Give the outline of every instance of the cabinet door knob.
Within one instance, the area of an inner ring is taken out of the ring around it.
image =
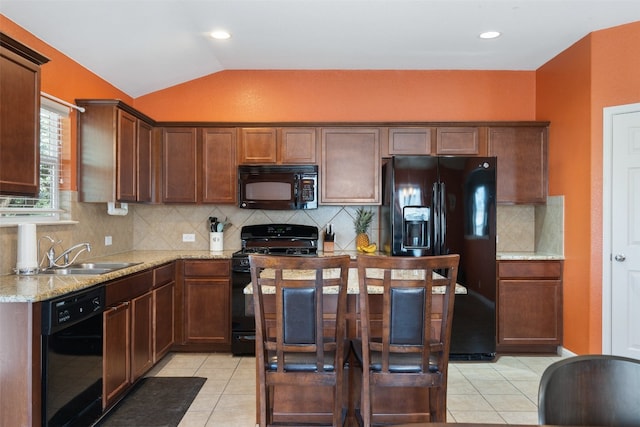
[[[619,262],[624,262],[626,260],[626,256],[623,254],[619,254],[615,255],[614,259]]]

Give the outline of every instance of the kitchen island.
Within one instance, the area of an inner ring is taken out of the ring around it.
[[[332,414],[332,394],[329,387],[323,390],[317,387],[277,386],[274,395],[274,419],[283,422],[330,422]],[[377,411],[388,414],[429,413],[429,390],[425,388],[405,387],[403,388],[385,388],[375,389],[372,396],[373,404]],[[359,295],[359,286],[358,269],[353,267],[349,269],[347,288],[346,329],[347,337],[353,339],[360,338]],[[359,406],[362,374],[352,353],[348,360],[348,367],[345,372],[344,407],[348,409],[348,416],[355,426],[355,411]],[[380,334],[382,326],[382,300],[383,286],[370,286],[367,288],[370,310],[370,326],[374,337]],[[444,301],[445,285],[433,285],[433,300],[432,327],[437,331],[441,323],[441,314]],[[268,325],[276,321],[272,317],[275,310],[275,287],[263,286],[264,308]],[[337,303],[337,287],[324,288],[324,307],[335,310]],[[247,311],[254,312],[251,296],[253,292],[251,283],[244,288]],[[284,271],[284,279],[308,278],[313,272],[306,273],[298,271],[290,272]],[[418,278],[423,272],[410,270],[406,270],[400,273],[400,278]],[[325,317],[325,330],[335,326],[335,313],[327,313]],[[456,283],[455,294],[466,294],[467,290],[463,285]],[[274,277],[274,271],[268,269],[261,272],[261,277]],[[324,276],[337,277],[338,272],[329,270]],[[257,402],[258,408],[260,403],[259,385],[257,384]],[[443,277],[434,272],[434,280]]]

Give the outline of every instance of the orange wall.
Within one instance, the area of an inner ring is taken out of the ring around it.
[[[134,106],[159,121],[233,121],[256,122],[354,121],[501,120],[535,120],[535,72],[518,71],[347,71],[343,70],[321,71],[264,71],[223,71],[137,98]]]
[[[549,171],[549,194],[554,195],[565,195],[565,258],[564,281],[564,346],[575,353],[585,353],[590,349],[588,308],[591,296],[589,292],[591,237],[591,196],[589,183],[591,174],[590,130],[588,124],[591,120],[590,99],[591,74],[590,69],[591,59],[590,38],[586,37],[541,67],[537,72],[537,117],[542,120],[550,120]]]
[[[602,352],[602,165],[603,145],[602,108],[609,106],[640,102],[640,22],[592,33],[551,60],[537,71],[537,119],[551,121],[549,158],[550,164],[550,194],[565,194],[565,275],[564,292],[565,347],[578,354]]]
[[[602,200],[603,178],[601,173],[603,165],[603,108],[613,106],[640,102],[640,21],[632,24],[617,27],[593,33],[592,38],[592,73],[591,112],[593,119],[591,123],[591,146],[592,156],[591,167],[594,172],[591,177],[592,207],[594,211],[591,227],[592,239],[592,249],[591,292],[593,298],[590,309],[594,328],[591,332],[592,339],[603,340],[597,332],[601,330],[601,315],[597,317],[593,314],[602,303],[602,236],[603,232],[602,219]]]
[[[42,66],[41,79],[41,90],[44,92],[69,102],[82,98],[117,98],[131,104],[134,99],[80,65],[62,53],[45,43],[4,16],[0,14],[0,30],[18,41],[48,57],[50,61]],[[75,119],[77,114],[74,109],[71,115],[71,136],[72,144],[69,162],[71,166],[71,178],[70,189],[77,189],[76,181],[76,123]]]

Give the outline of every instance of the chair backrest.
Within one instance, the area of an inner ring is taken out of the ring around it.
[[[293,371],[307,371],[324,372],[333,371],[337,365],[342,366],[345,349],[346,297],[348,273],[350,260],[349,256],[319,257],[298,257],[259,255],[249,255],[255,312],[256,330],[256,355],[259,365],[278,372]],[[276,295],[270,307],[266,307],[266,295]],[[335,294],[335,306],[330,298],[322,297],[326,295]]]
[[[449,354],[454,299],[459,255],[446,255],[442,256],[412,257],[390,257],[358,256],[358,269],[364,366],[383,375],[401,372],[423,374],[438,372],[445,381]],[[369,312],[368,292],[376,286],[382,291],[382,314],[380,319],[373,319]],[[371,351],[376,353],[376,360],[370,360]],[[428,385],[417,380],[416,385]],[[434,379],[424,379],[428,382]]]
[[[538,412],[540,424],[595,426],[640,426],[640,360],[610,355],[585,355],[563,359],[550,365],[544,372],[541,378],[538,400],[539,400]]]

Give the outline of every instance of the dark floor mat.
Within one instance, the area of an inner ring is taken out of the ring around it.
[[[98,425],[104,427],[173,427],[177,426],[205,382],[207,378],[193,377],[148,377],[141,380],[135,387]]]

